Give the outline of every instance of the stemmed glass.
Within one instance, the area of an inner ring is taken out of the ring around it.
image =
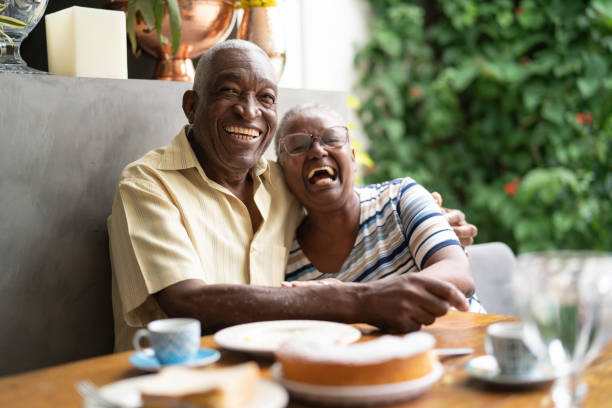
[[[522,254],[518,257],[513,277],[513,283],[517,305],[525,323],[525,342],[532,352],[541,358],[549,360],[558,377],[552,389],[552,398],[557,408],[579,407],[586,394],[586,384],[581,382],[581,375],[585,366],[595,358],[610,337],[611,303],[606,297],[612,290],[612,254],[586,251],[552,251]]]

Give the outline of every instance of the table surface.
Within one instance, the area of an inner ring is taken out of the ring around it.
[[[553,406],[550,396],[550,384],[537,388],[517,389],[495,388],[470,378],[464,368],[465,363],[475,356],[484,354],[483,343],[486,327],[493,322],[515,320],[514,317],[451,311],[432,325],[422,330],[435,336],[437,342],[436,347],[472,347],[476,350],[473,356],[443,358],[444,375],[430,390],[418,398],[388,407],[471,407],[501,408],[506,407],[533,407],[544,408]],[[129,365],[128,357],[133,352],[124,352],[74,362],[6,377],[0,378],[0,407],[80,407],[83,401],[74,388],[74,384],[81,379],[89,379],[100,386],[127,378],[145,374]],[[590,388],[584,404],[584,408],[612,406],[612,343],[610,343],[596,360],[585,369],[584,379]],[[246,361],[252,358],[245,354],[223,350],[221,359],[215,365],[224,366]],[[371,326],[360,325],[365,340],[381,335]],[[204,347],[218,348],[211,336],[204,336],[201,341]],[[265,377],[269,377],[268,371],[271,361],[257,360]],[[288,407],[302,408],[306,406],[293,402]]]

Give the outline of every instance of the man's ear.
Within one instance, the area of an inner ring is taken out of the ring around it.
[[[190,124],[193,124],[195,117],[195,113],[198,101],[198,97],[196,93],[192,90],[188,90],[183,94],[182,106],[184,113]]]

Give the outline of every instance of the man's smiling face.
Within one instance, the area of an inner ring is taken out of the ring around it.
[[[219,50],[214,56],[210,64],[210,74],[205,83],[204,89],[196,89],[197,102],[193,124],[195,140],[204,153],[206,170],[218,175],[227,172],[238,174],[248,172],[259,160],[272,140],[277,124],[276,100],[277,94],[276,75],[268,58],[262,53],[253,50],[231,49]]]

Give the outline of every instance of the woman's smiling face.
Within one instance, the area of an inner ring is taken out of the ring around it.
[[[345,124],[335,115],[322,108],[315,108],[305,109],[294,115],[283,128],[280,137],[280,143],[279,162],[283,169],[286,181],[291,191],[309,211],[332,211],[340,208],[349,200],[353,193],[354,182],[355,156],[349,141],[336,147],[325,146],[321,143],[320,139],[324,132],[328,135],[332,132],[342,135],[346,132]],[[315,139],[310,148],[298,154],[290,154],[282,145],[288,141],[287,135],[298,134],[314,134]]]

